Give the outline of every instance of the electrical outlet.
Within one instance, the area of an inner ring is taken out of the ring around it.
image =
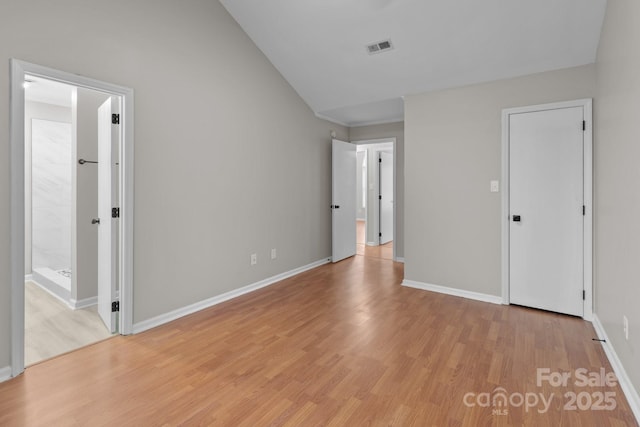
[[[271,259],[273,260],[277,258],[277,253],[276,248],[272,248],[271,251]]]
[[[628,342],[629,338],[629,326],[628,319],[625,314],[624,316],[623,314],[623,327],[625,338]]]
[[[251,254],[250,259],[251,257],[251,265],[256,265],[258,261],[257,260],[257,254],[253,253],[255,254]]]

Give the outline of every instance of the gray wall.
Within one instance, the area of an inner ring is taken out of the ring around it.
[[[96,164],[89,164],[79,165],[77,161],[81,159],[97,161],[98,155],[98,134],[97,111],[99,106],[109,97],[105,94],[87,89],[77,88],[77,101],[74,108],[76,132],[73,168],[73,181],[76,194],[74,198],[76,228],[72,230],[72,238],[75,243],[72,247],[72,261],[76,263],[72,267],[72,299],[81,300],[97,296],[98,227],[91,224],[91,220],[98,217],[98,168]]]
[[[217,1],[127,0],[65,0],[57,3],[41,0],[3,0],[0,24],[0,85],[0,129],[9,129],[9,58],[16,58],[130,87],[135,89],[134,322],[138,322],[330,256],[331,130],[335,130],[339,139],[348,139],[348,129],[317,118]],[[10,364],[10,176],[8,132],[0,132],[0,252],[0,368]],[[257,252],[259,264],[251,268],[249,255]],[[270,248],[278,249],[278,259],[271,261],[269,257]]]
[[[403,122],[397,122],[385,124],[356,127],[349,128],[349,141],[356,141],[369,140],[396,137],[396,150],[394,155],[396,156],[396,192],[395,196],[396,210],[396,234],[394,237],[394,244],[396,247],[396,256],[403,259],[405,255],[405,158],[404,151],[405,131]]]
[[[595,105],[594,187],[595,255],[595,298],[596,312],[606,331],[611,343],[630,377],[636,390],[640,391],[640,314],[638,308],[640,300],[640,272],[637,267],[640,256],[640,146],[638,126],[640,115],[640,53],[638,45],[640,38],[640,27],[637,20],[640,15],[640,3],[634,0],[616,0],[608,2],[607,11],[597,56],[597,97]],[[627,315],[630,325],[629,342],[623,337],[622,315]]]
[[[31,191],[31,149],[32,119],[41,119],[68,123],[72,123],[71,108],[31,101],[26,101],[25,104],[25,274],[32,274],[32,220]]]
[[[430,93],[405,97],[405,228],[405,279],[498,296],[501,295],[501,197],[499,193],[490,193],[490,180],[501,178],[501,111],[506,108],[593,97],[595,85],[595,67],[592,65]]]

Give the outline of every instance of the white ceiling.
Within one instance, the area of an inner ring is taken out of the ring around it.
[[[453,87],[587,64],[594,62],[607,0],[268,0],[219,0],[317,115],[351,126],[402,120],[404,116],[402,96]],[[366,45],[391,38],[394,48],[384,53],[369,56]]]
[[[27,83],[25,89],[25,100],[38,102],[66,107],[72,107],[72,94],[74,87],[69,85],[38,77],[32,76],[26,76],[25,80]]]

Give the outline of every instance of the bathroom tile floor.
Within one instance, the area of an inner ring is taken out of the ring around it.
[[[32,282],[25,282],[25,365],[28,366],[108,338],[112,336],[106,329],[97,312],[96,306],[83,309],[73,310]]]

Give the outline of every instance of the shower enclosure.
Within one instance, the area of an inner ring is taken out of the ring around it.
[[[71,220],[72,198],[72,125],[68,123],[32,118],[31,123],[31,243],[32,279],[37,283],[67,303],[71,297]]]

